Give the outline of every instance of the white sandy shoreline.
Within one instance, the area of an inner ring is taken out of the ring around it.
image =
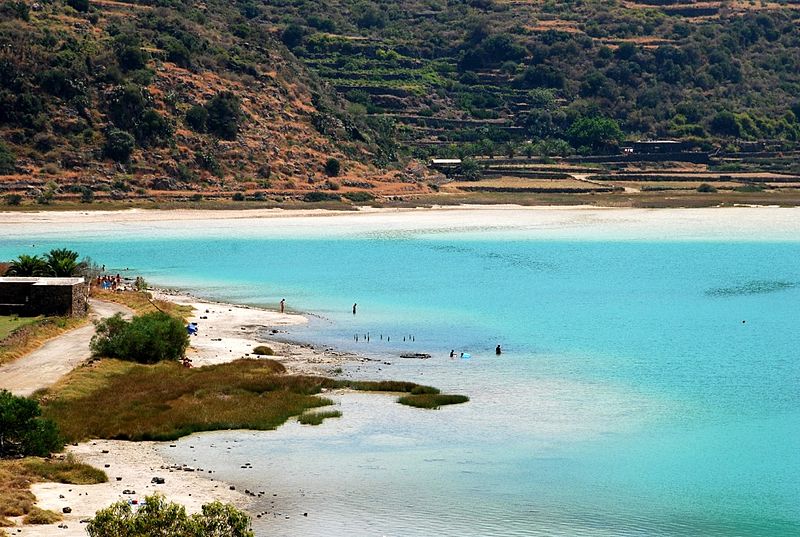
[[[152,209],[134,209],[114,211],[0,212],[0,229],[8,234],[52,236],[65,227],[73,234],[91,237],[113,235],[121,238],[148,236],[203,237],[327,237],[406,233],[459,233],[487,235],[497,232],[538,239],[663,240],[667,238],[679,240],[744,240],[751,239],[800,240],[800,207],[783,208],[770,206],[641,209],[637,208],[602,208],[591,206],[563,206],[461,205],[424,208],[362,208],[356,211],[261,209],[236,210]]]

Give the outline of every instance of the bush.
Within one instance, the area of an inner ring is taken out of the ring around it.
[[[88,187],[81,187],[81,203],[92,203],[94,200],[94,192]]]
[[[263,356],[270,356],[274,355],[273,349],[267,346],[261,345],[262,346],[257,346],[253,349],[252,353],[256,355]]]
[[[307,193],[303,198],[303,201],[308,202],[336,201],[340,201],[342,197],[337,194],[330,193],[324,192],[315,191]]]
[[[6,390],[0,390],[0,458],[34,455],[39,456],[46,456],[63,448],[63,443],[60,438],[54,422],[40,417],[42,412],[36,400],[16,396]]]
[[[12,206],[17,206],[21,205],[22,199],[23,199],[21,195],[17,194],[10,194],[5,196],[5,200],[7,205]]]
[[[184,355],[189,343],[188,334],[182,320],[159,311],[134,317],[131,321],[124,320],[120,313],[98,323],[96,333],[91,342],[91,349],[95,355],[150,364],[165,360],[180,360]]]
[[[235,140],[238,132],[242,115],[239,99],[231,92],[224,92],[218,94],[208,101],[205,107],[207,114],[207,130],[222,139],[229,140]]]
[[[201,133],[205,133],[207,129],[208,112],[204,106],[196,105],[190,108],[186,113],[185,117],[187,125],[196,132]]]
[[[341,165],[339,160],[335,158],[329,158],[326,162],[324,167],[326,175],[333,177],[338,176],[341,170]]]
[[[60,514],[48,510],[44,510],[34,506],[27,515],[23,519],[23,524],[44,525],[53,524],[59,521],[63,518]]]
[[[233,194],[232,199],[234,201],[245,201],[245,197],[244,193],[240,192],[237,192]]]
[[[717,188],[712,185],[706,183],[702,183],[697,187],[696,191],[702,193],[712,193],[717,192]]]
[[[353,202],[367,202],[375,200],[375,196],[369,192],[361,191],[357,191],[355,192],[349,192],[342,194],[342,196]]]
[[[97,512],[94,518],[89,521],[86,530],[90,537],[136,537],[146,535],[162,535],[172,537],[203,537],[207,536],[232,537],[255,537],[250,527],[250,519],[248,515],[232,506],[216,502],[203,505],[202,512],[189,516],[183,506],[165,500],[163,496],[157,494],[145,497],[143,504],[134,512],[130,504],[123,500]]]
[[[129,133],[120,129],[112,128],[106,133],[106,140],[103,151],[106,156],[117,162],[128,162],[135,146],[135,138]]]
[[[0,141],[0,175],[4,175],[11,174],[15,173],[16,159],[15,155]]]
[[[67,0],[67,4],[74,9],[79,12],[83,12],[84,13],[89,11],[90,5],[89,0]]]

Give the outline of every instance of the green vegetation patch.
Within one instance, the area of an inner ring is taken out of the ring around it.
[[[32,324],[41,319],[41,317],[20,317],[16,315],[12,315],[8,316],[0,316],[0,342],[17,329],[27,325]]]
[[[256,355],[263,356],[270,356],[274,355],[274,350],[268,346],[262,345],[254,347],[252,353]]]
[[[469,401],[468,397],[461,395],[433,394],[413,394],[399,398],[398,402],[401,404],[418,408],[433,409],[438,409],[442,406],[456,404],[460,404]]]
[[[298,422],[305,425],[320,425],[326,418],[337,418],[342,416],[341,411],[335,410],[327,410],[325,411],[306,412],[298,417]]]
[[[285,368],[278,362],[268,359],[244,359],[224,364],[195,368],[186,368],[175,362],[163,362],[153,365],[142,365],[110,359],[76,370],[43,396],[43,414],[56,422],[64,438],[71,442],[91,438],[102,438],[136,440],[172,440],[199,431],[234,429],[272,430],[293,416],[300,416],[307,410],[334,404],[331,400],[318,396],[325,389],[345,389],[407,393],[413,396],[438,395],[438,389],[407,382],[383,381],[378,382],[334,380],[322,377],[285,374]]]
[[[22,523],[37,525],[42,525],[53,524],[62,520],[63,516],[55,512],[38,508],[34,506],[24,518]]]

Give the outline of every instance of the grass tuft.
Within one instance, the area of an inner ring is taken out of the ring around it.
[[[442,406],[456,404],[460,404],[469,401],[468,397],[461,395],[433,394],[415,394],[401,397],[397,400],[401,404],[418,408],[433,409],[438,409]]]
[[[6,460],[0,461],[0,526],[11,525],[7,517],[14,517],[34,514],[34,519],[43,517],[42,513],[49,513],[45,511],[35,513],[35,497],[30,490],[30,484],[37,482],[52,481],[71,484],[90,484],[108,482],[105,472],[77,462],[71,455],[63,459],[45,459],[32,457],[18,460]],[[50,522],[30,522],[50,524]]]
[[[160,310],[168,314],[179,318],[184,319],[191,315],[194,310],[191,306],[176,304],[171,302],[160,300],[153,300],[150,293],[146,292],[132,291],[112,291],[92,288],[92,297],[101,300],[118,303],[128,307],[133,310],[138,315],[146,313],[151,313]]]
[[[53,524],[62,520],[64,518],[61,514],[48,510],[44,510],[34,506],[24,518],[22,523],[27,524],[42,525]]]
[[[254,347],[252,353],[260,356],[273,356],[274,352],[272,348],[264,345]]]
[[[326,418],[337,418],[342,416],[341,411],[335,410],[326,410],[328,411],[305,412],[298,417],[298,422],[305,425],[320,425]]]

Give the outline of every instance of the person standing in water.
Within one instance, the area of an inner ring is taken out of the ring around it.
[[[450,358],[454,358],[455,354],[454,350],[453,348],[450,352],[449,356]]]
[[[356,315],[357,309],[357,303],[354,303],[352,307],[352,311],[353,315]]]
[[[284,313],[285,309],[285,298],[283,298],[280,302],[280,313]]]
[[[499,344],[496,347],[495,351],[496,355],[501,355],[502,352],[501,347]]]

